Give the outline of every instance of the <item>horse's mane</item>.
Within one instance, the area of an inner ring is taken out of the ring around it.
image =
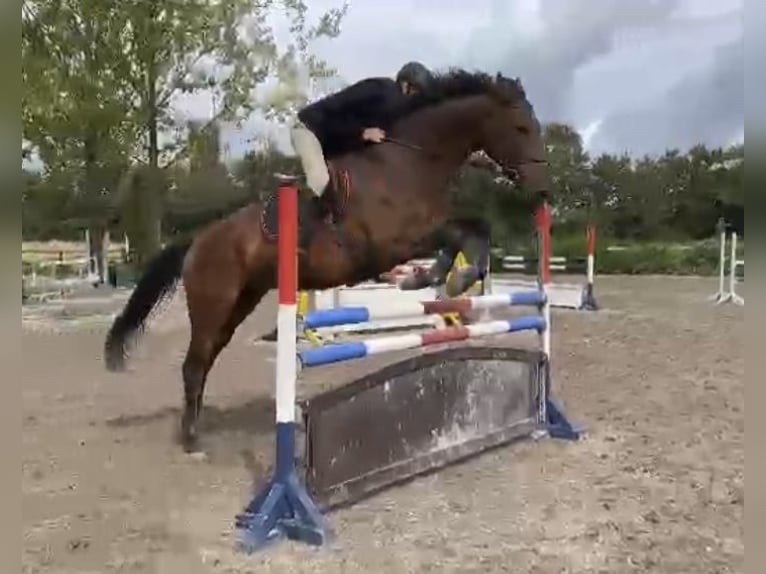
[[[483,72],[469,72],[461,68],[451,68],[444,72],[436,72],[428,90],[413,97],[411,110],[437,105],[451,100],[480,95],[486,95],[504,104],[511,104],[519,101],[526,102],[526,95],[520,81],[516,79],[507,78],[498,73],[495,77]]]

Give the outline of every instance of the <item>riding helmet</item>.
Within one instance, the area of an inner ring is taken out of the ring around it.
[[[413,60],[404,65],[397,74],[396,79],[397,83],[406,82],[416,87],[422,91],[424,91],[428,88],[433,76],[431,72],[422,64]]]

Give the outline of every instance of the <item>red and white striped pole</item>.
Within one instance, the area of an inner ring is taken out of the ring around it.
[[[586,270],[587,276],[587,281],[588,285],[593,285],[594,281],[595,263],[596,227],[590,224],[589,224],[586,231],[587,237],[587,266]]]
[[[551,346],[551,339],[550,335],[551,327],[551,322],[550,305],[547,301],[549,296],[549,287],[551,280],[550,264],[551,256],[551,212],[550,205],[545,201],[538,209],[535,216],[538,235],[538,280],[540,284],[540,289],[546,294],[546,302],[543,306],[542,310],[543,318],[547,328],[540,333],[542,349],[548,359],[550,358]]]
[[[538,257],[538,273],[540,288],[546,295],[541,311],[546,327],[540,334],[541,348],[544,354],[545,364],[538,381],[539,392],[544,399],[539,402],[538,417],[538,422],[546,428],[549,435],[555,438],[571,440],[578,440],[581,434],[582,429],[573,425],[566,416],[562,408],[551,396],[551,334],[552,330],[551,315],[551,307],[549,301],[549,286],[551,282],[551,209],[548,203],[544,202],[538,209],[535,215],[537,229],[539,250]]]
[[[593,224],[588,224],[586,229],[587,247],[586,272],[586,283],[583,295],[582,306],[583,309],[593,311],[598,310],[599,306],[595,298],[595,263],[596,241],[596,228]]]
[[[587,228],[587,282],[592,285],[594,281],[595,263],[596,227],[589,224]]]
[[[280,181],[278,195],[278,300],[279,304],[277,318],[276,394],[276,423],[295,423],[295,391],[297,375],[296,352],[297,320],[297,293],[298,283],[297,279],[298,205],[298,190],[290,180]]]
[[[331,534],[317,506],[308,493],[296,470],[295,461],[296,450],[295,443],[296,426],[295,419],[295,406],[297,375],[297,335],[298,247],[298,191],[295,176],[279,176],[278,203],[278,284],[279,304],[277,322],[276,393],[276,464],[272,479],[253,499],[237,518],[237,526],[241,533],[242,546],[249,552],[263,548],[267,543],[277,538],[286,537],[315,545],[322,545]]]

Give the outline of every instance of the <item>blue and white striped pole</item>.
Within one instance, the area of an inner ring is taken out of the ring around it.
[[[513,306],[541,306],[545,301],[545,294],[540,289],[508,293],[483,295],[450,299],[418,302],[414,301],[375,306],[340,307],[309,312],[303,318],[302,329],[312,329],[370,322],[409,318],[421,315],[442,315],[448,313],[466,313],[471,311]]]

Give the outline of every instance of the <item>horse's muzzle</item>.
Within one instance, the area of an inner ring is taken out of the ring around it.
[[[509,175],[513,180],[524,188],[527,192],[544,194],[550,192],[552,188],[552,182],[549,174],[548,163],[543,160],[538,161],[529,161],[520,164],[513,169],[514,175]]]

